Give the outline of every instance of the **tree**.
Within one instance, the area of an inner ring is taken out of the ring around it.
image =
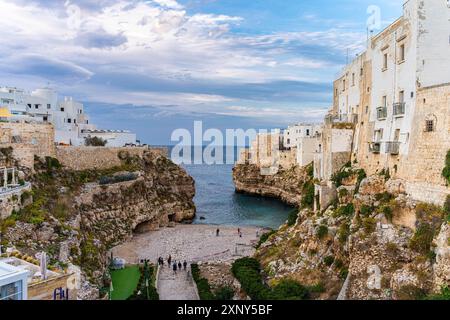
[[[97,137],[92,137],[90,136],[85,138],[85,146],[102,147],[106,146],[107,142],[107,141],[101,138]]]

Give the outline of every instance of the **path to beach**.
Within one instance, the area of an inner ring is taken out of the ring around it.
[[[190,263],[207,262],[217,262],[232,261],[244,256],[252,256],[255,250],[254,246],[265,229],[253,227],[241,227],[242,239],[238,234],[238,227],[230,227],[206,225],[178,225],[174,228],[165,228],[143,234],[136,235],[129,241],[113,249],[114,256],[122,258],[132,265],[142,259],[148,259],[156,264],[158,257],[165,257],[165,267],[160,270],[158,280],[158,290],[161,300],[195,300],[199,298],[196,289],[189,272],[180,271],[175,275],[172,270],[167,267],[167,258],[170,254],[173,260]],[[216,231],[219,227],[221,233],[216,237]]]

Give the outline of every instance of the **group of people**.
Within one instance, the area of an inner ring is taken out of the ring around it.
[[[241,239],[243,236],[243,234],[240,228],[238,228],[238,235]],[[220,235],[220,229],[217,229],[216,232],[216,236],[219,237]]]
[[[185,272],[187,269],[188,264],[186,260],[182,263],[179,261],[177,262],[176,260],[172,261],[172,257],[170,254],[168,258],[167,257],[167,261],[169,268],[172,267],[174,274],[176,274],[178,270],[182,271],[182,268]],[[165,264],[164,258],[160,257],[159,256],[158,263],[162,268]]]

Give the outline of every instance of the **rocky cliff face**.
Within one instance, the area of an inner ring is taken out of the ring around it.
[[[237,164],[233,170],[233,178],[237,193],[238,192],[275,198],[279,199],[288,204],[299,207],[301,204],[304,192],[304,188],[307,181],[311,180],[311,174],[308,169],[302,168],[297,166],[289,169],[280,170],[276,175],[262,175],[260,168],[255,165],[247,164]]]
[[[359,185],[351,184],[358,180],[347,178],[338,190],[339,197],[334,204],[324,211],[315,213],[308,209],[300,211],[296,224],[290,227],[284,226],[274,234],[261,246],[256,255],[263,265],[268,282],[275,284],[283,278],[294,279],[305,285],[312,286],[319,285],[323,290],[317,299],[368,299],[419,299],[440,291],[442,287],[450,286],[450,272],[448,268],[450,255],[449,242],[450,237],[448,215],[442,208],[427,204],[415,202],[403,193],[401,182],[388,180],[383,176],[373,176],[363,180]]]
[[[37,173],[27,178],[33,181],[33,202],[0,224],[4,234],[3,244],[15,247],[21,251],[32,256],[43,250],[48,253],[51,265],[64,269],[72,265],[81,266],[83,277],[101,287],[107,263],[107,253],[109,249],[130,237],[135,231],[139,232],[168,225],[172,223],[193,220],[196,211],[193,199],[195,192],[194,180],[181,168],[160,154],[149,151],[140,156],[121,155],[122,166],[100,170],[70,171],[61,167],[56,159],[37,160],[35,167]],[[89,283],[85,281],[85,287],[89,288]]]

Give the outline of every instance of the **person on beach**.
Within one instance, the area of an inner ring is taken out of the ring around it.
[[[168,260],[168,262],[169,266],[173,264],[170,262],[172,262],[172,258],[171,255],[169,255]]]
[[[242,229],[238,228],[238,233],[239,237],[241,234],[241,230]]]
[[[179,262],[178,263],[178,268],[181,272],[182,266],[182,265],[181,261]]]
[[[184,270],[185,272],[187,268],[187,261],[185,260],[183,264]]]
[[[217,229],[216,232],[216,236],[219,237],[220,233],[220,229]]]
[[[177,265],[175,262],[173,265],[173,271],[176,276],[177,273]]]

